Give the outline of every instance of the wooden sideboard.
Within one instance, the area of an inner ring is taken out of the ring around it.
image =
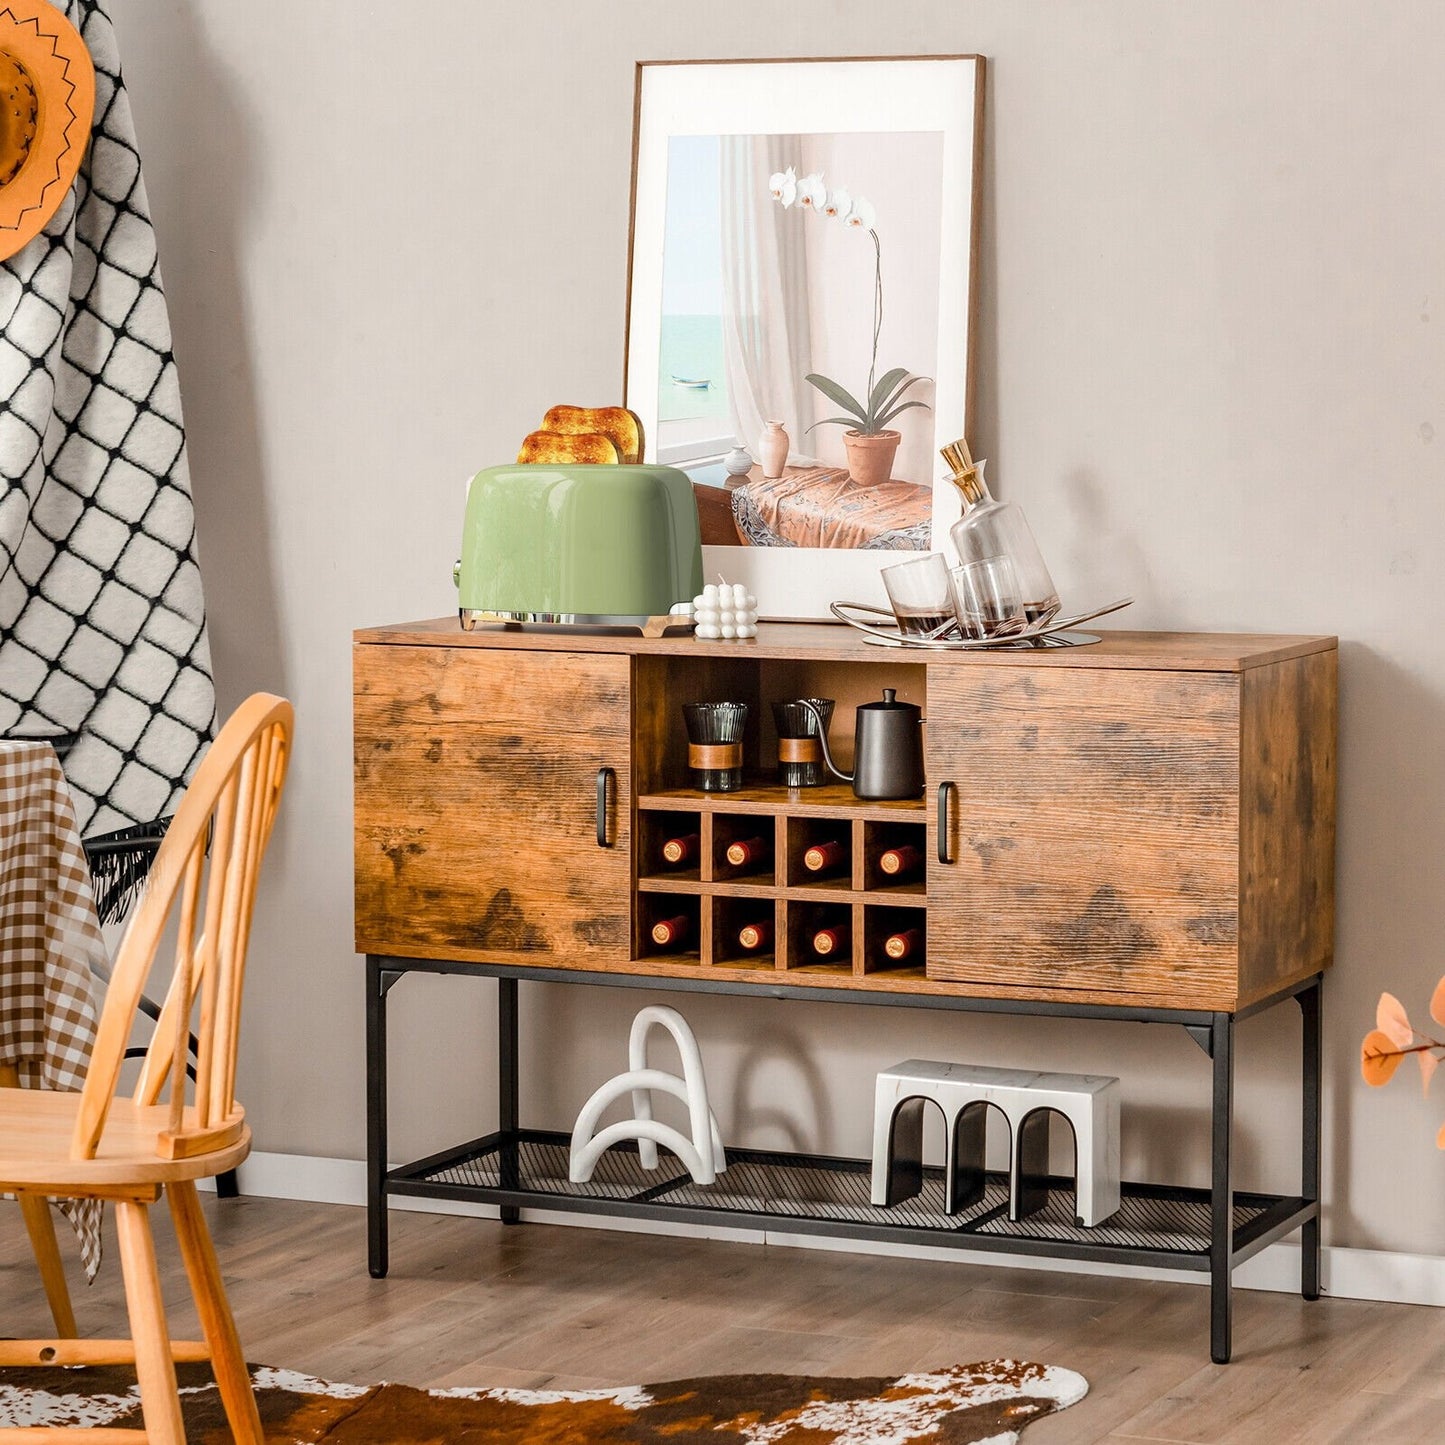
[[[557,1138],[521,1128],[517,1097],[516,982],[533,979],[980,1011],[1068,1014],[1182,1024],[1212,1058],[1214,1145],[1210,1191],[1126,1184],[1126,1197],[1201,1212],[1198,1245],[1158,1244],[1143,1216],[1114,1230],[993,1234],[992,1218],[944,1222],[950,1243],[1209,1269],[1214,1284],[1213,1355],[1228,1358],[1230,1269],[1293,1227],[1305,1227],[1305,1294],[1318,1291],[1319,980],[1332,959],[1337,648],[1332,637],[1103,632],[1091,647],[926,653],[876,647],[843,627],[771,623],[747,644],[481,629],[466,634],[445,619],[358,632],[354,653],[356,949],[367,955],[372,1272],[386,1272],[385,1209],[389,1192],[492,1200],[512,1219],[522,1204],[702,1219],[720,1215],[715,1200],[666,1200],[655,1186],[591,1196],[555,1182]],[[387,1168],[385,994],[402,975],[419,969],[499,978],[501,1123],[497,1133],[401,1170]],[[788,792],[773,783],[778,752],[769,703],[804,696],[837,699],[830,737],[850,756],[854,708],[887,686],[924,709],[926,791],[916,800],[862,803],[844,783]],[[1230,1170],[1234,1020],[1290,997],[1301,1002],[1304,1025],[1302,1192],[1286,1198],[1236,1192]],[[691,784],[680,704],[726,698],[749,703],[743,791],[703,794]],[[941,1242],[894,1210],[882,1221],[842,1206],[789,1227]],[[923,850],[927,868],[893,883],[876,865],[882,851],[904,844]],[[848,850],[836,874],[814,879],[800,864],[808,847],[833,838]],[[882,939],[909,928],[924,940],[923,958],[888,959]],[[810,947],[818,927],[846,925],[848,948],[823,960]],[[674,869],[660,855],[666,838],[697,834],[700,854]],[[742,922],[772,920],[772,944],[751,954],[737,943]],[[740,869],[726,862],[728,843],[762,837],[765,859]],[[651,925],[671,916],[688,921],[682,945],[655,945]],[[779,1228],[778,1212],[760,1209],[743,1221]]]

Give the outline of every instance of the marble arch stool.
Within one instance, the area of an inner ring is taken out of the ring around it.
[[[925,1102],[931,1100],[940,1106],[945,1122],[945,1212],[955,1214],[982,1198],[985,1185],[985,1129],[988,1106],[999,1108],[1009,1125],[1009,1219],[1015,1222],[1043,1208],[1048,1194],[1041,1181],[1048,1173],[1050,1122],[1055,1112],[1065,1116],[1073,1129],[1075,1146],[1077,1223],[1089,1228],[1117,1212],[1120,1205],[1119,1087],[1117,1078],[1040,1072],[910,1059],[877,1074],[870,1200],[877,1206],[891,1206],[919,1193],[922,1187],[922,1133]]]

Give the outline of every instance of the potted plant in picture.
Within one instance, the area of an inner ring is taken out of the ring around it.
[[[889,481],[901,434],[889,424],[907,409],[929,407],[925,401],[904,398],[910,387],[925,379],[900,366],[876,377],[879,343],[884,314],[880,246],[874,207],[865,197],[854,197],[844,188],[827,189],[820,174],[811,174],[799,180],[793,167],[769,177],[770,195],[787,209],[795,204],[841,222],[849,229],[867,231],[875,250],[874,307],[871,356],[866,388],[860,399],[835,380],[816,373],[808,374],[805,379],[843,413],[812,424],[844,426],[843,438],[851,477],[860,485],[873,486]]]

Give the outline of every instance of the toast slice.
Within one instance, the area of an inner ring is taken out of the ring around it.
[[[644,447],[643,425],[635,414],[620,406],[592,408],[558,404],[547,411],[543,421],[543,428],[549,431],[566,434],[597,433],[610,437],[616,445],[619,461],[625,464],[641,463]]]
[[[525,438],[517,458],[518,463],[551,463],[616,464],[621,460],[617,446],[611,437],[597,432],[586,432],[567,434],[551,430],[539,430],[531,433]]]

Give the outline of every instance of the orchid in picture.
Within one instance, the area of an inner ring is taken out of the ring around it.
[[[790,166],[787,170],[774,173],[769,179],[769,190],[773,199],[780,202],[785,209],[791,207],[797,198],[798,187],[795,169]]]
[[[798,184],[798,202],[802,207],[818,210],[823,209],[827,194],[820,174],[812,173],[801,180]]]
[[[773,174],[768,181],[770,195],[786,209],[794,205],[814,211],[849,228],[866,231],[875,246],[874,318],[871,356],[866,388],[861,401],[836,381],[812,372],[804,378],[846,414],[823,419],[813,425],[838,424],[865,436],[878,436],[903,411],[916,407],[927,409],[928,402],[904,399],[904,394],[923,377],[910,374],[906,368],[894,368],[875,380],[879,340],[883,319],[881,246],[876,228],[876,212],[872,203],[842,187],[827,188],[821,173],[812,173],[798,180],[794,166]]]

